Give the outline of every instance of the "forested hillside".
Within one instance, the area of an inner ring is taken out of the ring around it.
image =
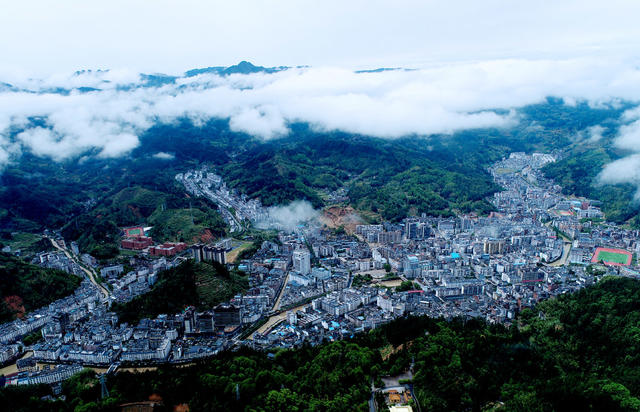
[[[81,282],[81,278],[58,270],[46,269],[30,264],[17,257],[0,252],[0,322],[8,322],[25,313],[49,304],[53,301],[73,293]]]
[[[613,148],[609,140],[595,144],[583,144],[574,148],[560,161],[547,165],[543,170],[546,176],[552,178],[562,186],[564,193],[582,196],[602,202],[601,206],[608,220],[618,223],[629,221],[633,227],[640,227],[640,219],[638,215],[640,205],[633,199],[637,188],[633,184],[604,185],[599,182],[598,176],[605,165],[621,157],[620,151]]]
[[[276,351],[272,360],[265,354],[243,349],[238,352],[226,352],[187,368],[168,368],[142,373],[118,373],[107,381],[111,397],[99,402],[100,387],[93,372],[86,372],[63,384],[67,402],[43,402],[37,397],[49,393],[46,387],[33,388],[13,387],[0,390],[0,402],[12,411],[36,410],[67,411],[117,410],[116,405],[127,402],[161,398],[169,411],[176,405],[187,404],[191,410],[316,411],[368,410],[371,384],[380,385],[382,376],[403,373],[415,360],[413,385],[423,411],[637,411],[640,407],[640,352],[638,348],[640,313],[640,281],[623,278],[606,278],[595,286],[539,304],[535,310],[524,310],[510,329],[497,325],[489,325],[480,320],[448,321],[426,318],[399,319],[385,326],[349,340],[293,350]],[[389,353],[389,347],[396,351],[384,360],[381,353]]]
[[[450,135],[412,136],[396,139],[384,139],[332,131],[318,131],[308,124],[292,124],[290,135],[265,141],[245,134],[231,131],[227,120],[213,120],[197,125],[185,120],[170,124],[157,124],[140,136],[140,145],[128,157],[116,159],[71,160],[61,164],[25,153],[20,163],[8,166],[0,178],[0,229],[29,231],[65,226],[65,237],[79,240],[82,249],[105,259],[114,255],[116,227],[149,221],[166,221],[167,212],[158,220],[159,213],[171,208],[178,215],[190,205],[183,190],[173,178],[176,173],[207,164],[223,176],[228,185],[252,197],[259,197],[265,205],[281,204],[298,199],[308,199],[316,208],[325,205],[327,193],[339,188],[348,188],[351,205],[360,210],[371,211],[385,219],[394,220],[413,214],[451,215],[459,211],[484,213],[492,210],[485,198],[497,190],[485,167],[513,151],[564,151],[566,159],[548,168],[547,173],[564,185],[567,192],[588,195],[604,202],[604,210],[616,221],[628,220],[637,210],[629,204],[629,188],[625,186],[597,186],[595,180],[603,165],[622,155],[611,148],[611,135],[619,125],[619,116],[629,105],[592,107],[584,103],[569,106],[556,98],[547,102],[518,109],[513,126],[500,129],[478,129],[462,131]],[[159,238],[188,240],[204,230],[220,232],[222,227],[212,204],[200,203],[199,223],[179,233],[180,218],[154,232]],[[601,142],[586,142],[577,138],[587,127],[604,124],[612,133]]]
[[[149,293],[137,297],[126,303],[117,303],[112,306],[112,310],[116,312],[121,322],[128,322],[135,325],[142,318],[154,318],[161,314],[172,314],[180,312],[188,306],[194,306],[199,309],[209,309],[220,303],[228,301],[235,295],[244,291],[248,288],[248,281],[245,274],[234,270],[230,272],[226,267],[215,262],[209,263],[196,263],[192,260],[188,260],[174,268],[159,272],[157,282]]]

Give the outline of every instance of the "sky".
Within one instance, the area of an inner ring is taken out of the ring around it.
[[[596,54],[617,55],[637,52],[640,45],[639,2],[631,0],[582,1],[506,1],[354,0],[347,1],[271,0],[237,1],[149,0],[69,1],[26,0],[17,2],[4,2],[0,16],[0,53],[3,69],[42,75],[86,69],[127,69],[149,72],[179,73],[191,68],[218,65],[231,65],[245,59],[264,66],[328,65],[354,68],[372,67],[421,66],[446,62],[503,58],[564,58]]]
[[[289,134],[289,122],[307,122],[318,130],[340,130],[392,139],[410,134],[445,134],[468,128],[507,127],[519,121],[515,108],[543,101],[546,96],[562,97],[566,103],[614,104],[621,100],[637,101],[640,94],[640,1],[458,1],[359,0],[345,1],[168,1],[26,1],[3,3],[0,28],[0,170],[26,151],[58,161],[77,157],[90,150],[104,158],[124,156],[140,144],[139,136],[156,122],[171,122],[187,116],[197,123],[212,118],[229,118],[231,130],[246,132],[266,140]],[[640,186],[640,111],[625,113],[616,143],[630,155],[607,166],[600,177],[607,182],[633,181]],[[140,83],[140,72],[179,75],[192,68],[233,65],[242,60],[265,66],[304,66],[272,74],[236,75],[225,77],[209,75],[178,79],[177,84],[156,88],[128,87]],[[72,89],[84,86],[98,88],[94,93],[53,94],[55,88]],[[413,69],[357,74],[353,70],[398,66]],[[595,142],[603,133],[598,128],[582,131]],[[30,125],[28,117],[46,118],[46,127]],[[159,158],[172,156],[168,153],[158,153]],[[10,130],[25,128],[18,135]]]

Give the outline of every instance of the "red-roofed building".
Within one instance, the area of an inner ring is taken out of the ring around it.
[[[153,241],[151,237],[141,236],[132,237],[123,239],[122,238],[121,245],[122,249],[142,250],[152,245]]]
[[[187,244],[182,242],[176,243],[167,242],[161,245],[151,247],[149,250],[149,254],[156,256],[173,256],[177,253],[181,252],[187,249]]]

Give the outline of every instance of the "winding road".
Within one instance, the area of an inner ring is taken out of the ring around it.
[[[91,283],[93,283],[108,300],[110,294],[109,290],[101,284],[97,282],[97,273],[93,269],[89,269],[82,264],[76,257],[65,248],[61,247],[52,237],[47,237],[55,248],[61,251],[71,260],[78,264],[82,270],[86,273]]]

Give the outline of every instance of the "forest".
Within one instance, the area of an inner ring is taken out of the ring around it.
[[[0,323],[8,322],[25,313],[37,309],[65,296],[72,294],[81,282],[82,278],[59,270],[47,269],[28,263],[17,257],[4,253],[0,253]]]
[[[187,368],[166,367],[143,373],[119,373],[106,380],[111,396],[100,400],[100,387],[94,372],[87,370],[67,381],[62,387],[67,401],[42,400],[51,391],[47,386],[3,388],[0,392],[0,402],[11,411],[109,411],[126,402],[161,399],[167,411],[184,404],[192,410],[301,411],[341,411],[346,409],[367,411],[372,384],[379,386],[381,377],[406,371],[414,361],[413,386],[422,410],[438,411],[637,411],[640,407],[640,352],[638,348],[640,313],[640,282],[629,278],[606,277],[596,285],[540,303],[535,309],[524,309],[510,328],[488,324],[479,319],[461,319],[401,318],[381,327],[346,340],[290,350],[276,350],[268,354],[242,349],[236,352],[226,352]]]
[[[548,98],[546,102],[517,109],[518,122],[508,128],[463,130],[449,135],[411,136],[395,139],[384,139],[341,132],[316,130],[313,125],[293,123],[288,136],[264,141],[229,129],[228,119],[215,119],[196,125],[187,120],[155,125],[140,136],[140,145],[124,158],[81,160],[85,157],[58,163],[25,152],[19,163],[9,165],[0,176],[0,232],[38,231],[44,228],[62,228],[66,239],[78,241],[82,250],[104,260],[117,255],[116,235],[119,227],[147,222],[158,226],[154,234],[161,240],[189,240],[204,232],[221,233],[224,226],[214,205],[189,199],[174,178],[175,174],[206,164],[223,176],[228,185],[251,197],[258,197],[268,206],[305,198],[317,208],[327,205],[327,194],[338,188],[348,188],[349,203],[358,210],[370,212],[382,219],[397,221],[408,215],[426,214],[448,216],[460,212],[486,213],[493,210],[486,198],[498,190],[487,170],[490,164],[515,151],[554,151],[563,154],[562,160],[546,169],[546,173],[563,185],[566,192],[589,196],[602,202],[604,211],[616,222],[625,222],[637,214],[638,206],[630,202],[630,188],[626,185],[598,185],[596,178],[603,165],[625,154],[613,147],[612,140],[620,123],[620,117],[629,104],[592,107],[586,103],[566,104],[560,99]],[[604,124],[608,131],[601,142],[589,142],[579,137],[587,127]],[[184,210],[198,208],[193,226]],[[170,154],[162,158],[154,157],[159,152]]]
[[[230,300],[235,294],[240,293],[248,288],[248,281],[245,274],[234,269],[230,271],[223,265],[213,262],[204,262],[196,263],[192,260],[187,260],[176,267],[159,272],[157,282],[148,293],[141,295],[126,303],[116,303],[112,305],[112,310],[117,314],[120,321],[135,324],[142,318],[154,318],[161,314],[172,314],[179,313],[188,306],[194,306],[200,310],[209,309],[220,303]]]
[[[547,165],[543,170],[546,176],[553,179],[561,185],[564,193],[582,196],[600,201],[602,210],[607,215],[607,220],[619,223],[629,222],[635,228],[640,228],[640,218],[638,214],[640,206],[633,198],[637,189],[633,184],[605,185],[599,183],[598,175],[605,165],[621,157],[621,151],[614,149],[610,141],[594,145],[586,145],[581,148],[573,150],[571,154],[557,162]]]

